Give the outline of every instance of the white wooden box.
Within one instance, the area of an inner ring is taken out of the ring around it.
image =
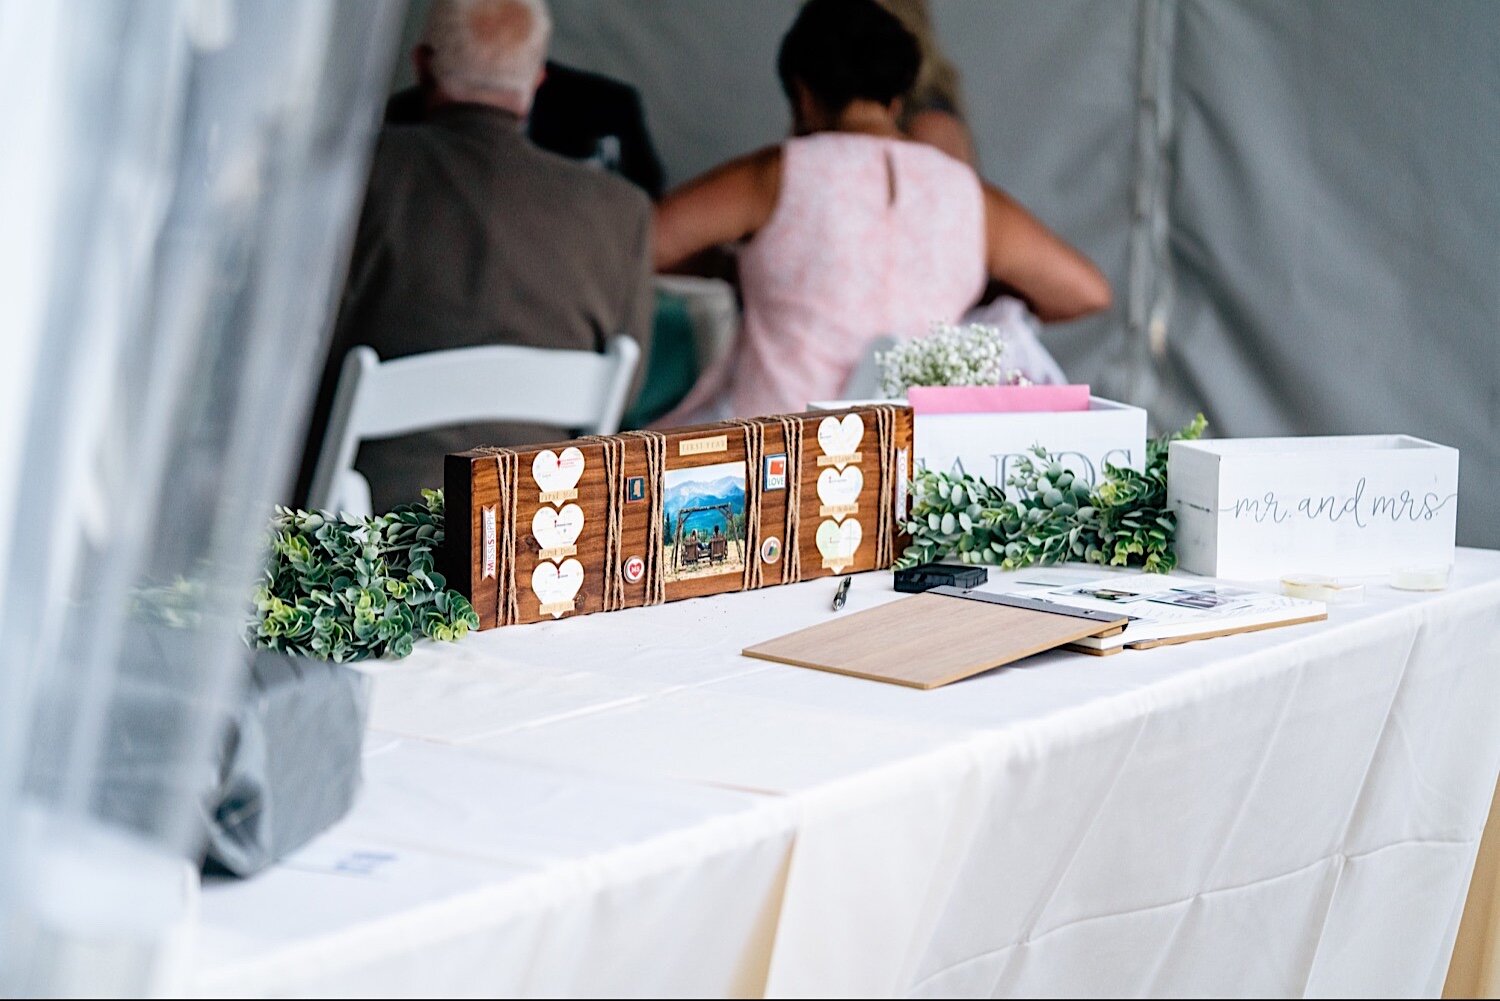
[[[914,414],[913,424],[915,468],[975,475],[1014,494],[1007,483],[1019,459],[1031,455],[1031,446],[1041,444],[1055,460],[1088,483],[1096,483],[1103,477],[1105,463],[1139,470],[1144,468],[1147,427],[1146,410],[1091,395],[1087,411],[947,414]],[[853,405],[848,401],[813,401],[811,409],[841,409]]]
[[[1176,550],[1181,568],[1195,573],[1240,580],[1262,580],[1293,572],[1356,576],[1384,575],[1401,568],[1446,566],[1454,562],[1459,450],[1405,435],[1362,436],[1231,439],[1171,443],[1169,454],[1169,504],[1177,515]]]
[[[1106,463],[1139,470],[1144,468],[1148,418],[1144,409],[1092,396],[1087,411],[956,414],[926,414],[914,416],[914,457],[917,468],[973,474],[997,485],[1006,485],[1019,459],[1030,456],[1032,446],[1039,445],[1076,476],[1093,485],[1103,479]]]

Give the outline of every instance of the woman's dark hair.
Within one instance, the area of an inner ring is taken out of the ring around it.
[[[793,82],[800,82],[826,111],[837,114],[856,99],[868,99],[887,105],[911,89],[920,67],[920,50],[916,40],[899,19],[874,0],[808,0],[781,42],[777,63],[778,74],[789,99],[794,99]]]

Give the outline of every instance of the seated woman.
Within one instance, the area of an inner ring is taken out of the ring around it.
[[[882,0],[883,5],[899,19],[918,43],[919,63],[913,86],[903,97],[898,124],[908,138],[931,145],[972,166],[977,166],[977,157],[962,109],[963,104],[958,70],[943,52],[932,23],[928,0]]]
[[[921,335],[933,321],[955,322],[977,300],[991,277],[1020,291],[1043,321],[1070,319],[1108,307],[1111,289],[1097,268],[999,190],[983,183],[972,168],[928,145],[905,140],[897,124],[901,95],[912,87],[919,60],[917,42],[895,17],[873,0],[810,0],[782,41],[777,68],[794,116],[795,138],[722,165],[670,194],[656,209],[654,264],[667,271],[712,246],[748,239],[738,255],[744,308],[743,328],[728,358],[701,379],[686,401],[659,423],[801,411],[810,400],[835,398],[872,341],[884,335]]]

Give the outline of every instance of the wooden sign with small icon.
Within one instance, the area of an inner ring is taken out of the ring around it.
[[[912,451],[911,412],[904,406],[876,405],[695,426],[663,432],[639,431],[515,449],[479,448],[447,456],[445,467],[447,522],[444,570],[450,584],[470,598],[483,629],[889,567],[907,542],[901,532]]]

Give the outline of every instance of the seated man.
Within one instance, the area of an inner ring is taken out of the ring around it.
[[[662,194],[663,170],[650,137],[640,95],[634,87],[603,75],[573,68],[550,60],[545,65],[543,82],[537,91],[527,122],[527,135],[539,147],[577,161],[603,168],[636,184],[654,200]],[[430,86],[424,86],[419,74],[428,62],[420,44],[412,54],[420,82],[391,96],[385,110],[385,124],[414,124],[426,120]]]
[[[525,138],[524,120],[543,72],[551,20],[543,0],[437,0],[432,6],[416,57],[419,78],[426,82],[430,112],[422,123],[382,129],[306,455],[299,499],[305,496],[343,356],[353,345],[371,345],[383,360],[435,350],[494,344],[599,351],[613,334],[626,333],[648,350],[652,316],[650,206],[645,194],[621,179],[539,150]],[[420,488],[441,486],[443,455],[482,444],[515,445],[565,437],[572,429],[481,423],[363,443],[355,467],[369,479],[376,511],[420,499]]]

